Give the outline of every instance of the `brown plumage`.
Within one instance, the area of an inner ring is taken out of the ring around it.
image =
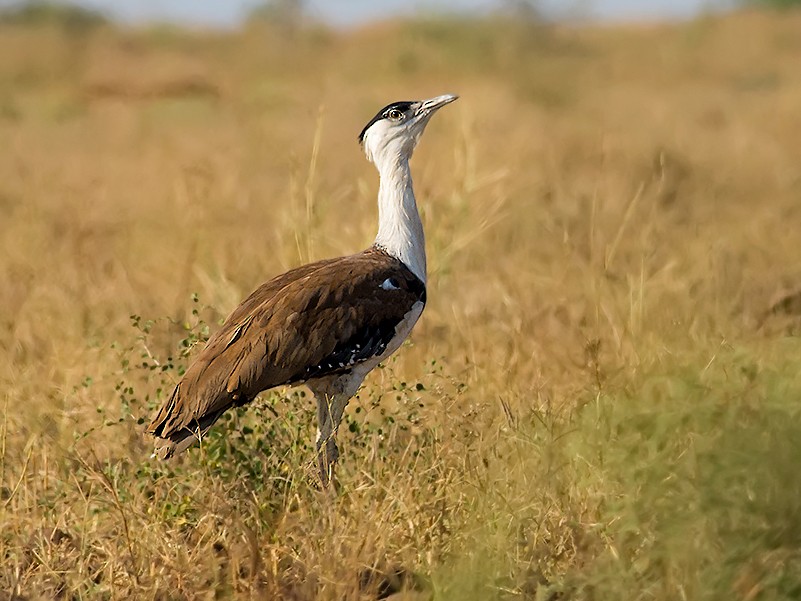
[[[356,255],[317,262],[294,269],[263,284],[238,306],[208,342],[146,431],[160,439],[157,453],[165,459],[195,443],[227,409],[250,402],[260,392],[276,386],[300,383],[345,373],[355,366],[382,356],[396,334],[396,328],[417,302],[425,302],[425,285],[398,260],[373,247]]]

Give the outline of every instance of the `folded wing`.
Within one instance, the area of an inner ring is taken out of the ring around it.
[[[165,458],[183,450],[198,440],[227,409],[250,402],[261,391],[280,385],[294,384],[348,371],[358,364],[381,356],[395,337],[396,329],[417,302],[425,302],[425,285],[399,261],[376,248],[356,255],[310,264],[286,273],[264,284],[238,306],[217,333],[213,335],[146,430],[157,437],[157,454]]]

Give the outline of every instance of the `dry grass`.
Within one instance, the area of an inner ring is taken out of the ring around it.
[[[800,14],[747,14],[668,27],[553,30],[494,22],[390,24],[345,35],[313,30],[284,35],[257,25],[231,36],[98,30],[81,37],[56,29],[4,28],[0,33],[0,350],[0,487],[0,593],[15,599],[195,599],[199,598],[376,599],[403,587],[437,599],[797,599],[801,593],[801,491],[796,467],[801,451],[801,318],[794,295],[801,284],[801,69]],[[279,391],[220,425],[205,446],[168,465],[153,464],[139,424],[179,375],[192,346],[259,282],[302,261],[359,250],[374,235],[377,179],[354,140],[363,123],[387,100],[452,92],[463,97],[434,120],[412,164],[429,237],[430,303],[410,345],[370,378],[349,410],[337,498],[320,497],[310,473],[313,409],[301,391]]]

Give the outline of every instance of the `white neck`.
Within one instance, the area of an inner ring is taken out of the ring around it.
[[[395,156],[392,160],[379,165],[380,183],[378,196],[379,226],[374,244],[405,264],[422,282],[426,283],[426,262],[424,233],[413,190],[412,180],[408,159]]]

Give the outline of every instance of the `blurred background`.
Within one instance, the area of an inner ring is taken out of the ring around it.
[[[251,16],[269,11],[282,11],[302,13],[309,19],[330,25],[347,27],[402,16],[445,14],[479,17],[510,10],[536,11],[541,17],[553,20],[623,20],[673,18],[689,18],[706,11],[733,9],[743,4],[733,0],[656,0],[649,2],[638,0],[572,0],[565,2],[554,0],[439,0],[417,1],[387,0],[378,3],[367,0],[347,0],[335,3],[316,0],[279,0],[271,2],[260,0],[238,0],[227,2],[194,2],[190,0],[169,0],[162,2],[154,0],[83,0],[70,2],[54,2],[49,4],[81,7],[99,12],[110,18],[130,24],[140,24],[150,22],[169,22],[185,25],[205,25],[215,27],[236,27]],[[24,3],[5,0],[0,5],[10,7]],[[774,0],[777,5],[787,4],[787,0]]]
[[[400,2],[89,0],[76,3],[0,2],[0,525],[0,600],[113,599],[469,600],[715,599],[762,601],[801,599],[801,235],[801,12],[794,0],[589,0]],[[411,162],[429,258],[428,304],[410,342],[366,380],[340,431],[339,494],[322,498],[313,473],[314,410],[302,388],[265,393],[252,407],[232,412],[193,450],[171,463],[153,462],[142,430],[211,331],[259,283],[300,263],[362,250],[375,238],[377,178],[355,139],[366,122],[389,101],[424,98],[451,91],[461,97],[434,117]]]

